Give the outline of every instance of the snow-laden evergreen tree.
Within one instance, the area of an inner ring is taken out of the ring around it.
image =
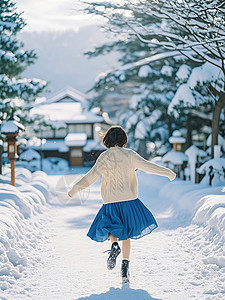
[[[192,88],[196,87],[199,83],[201,84],[206,83],[214,100],[212,127],[212,136],[211,155],[214,156],[214,146],[218,141],[219,125],[221,113],[225,106],[225,25],[224,21],[225,9],[225,5],[224,1],[216,0],[212,1],[208,0],[187,0],[179,1],[173,0],[169,1],[165,0],[156,0],[150,1],[145,0],[141,1],[125,1],[124,5],[129,7],[132,16],[127,22],[133,31],[143,43],[157,45],[159,49],[162,48],[168,51],[178,51],[189,59],[200,64],[208,63],[212,68],[213,77],[208,67],[209,74],[203,74],[202,77],[194,78]],[[155,17],[163,21],[165,26],[153,26],[149,23],[143,23],[142,20],[137,18],[133,12],[139,12],[144,10],[149,17]],[[199,97],[203,103],[208,101],[208,97]],[[179,28],[179,34],[176,33]]]
[[[1,122],[7,121],[11,117],[13,116],[24,125],[28,123],[32,124],[33,120],[29,116],[29,110],[32,106],[32,102],[37,96],[46,86],[46,82],[42,80],[34,78],[30,79],[22,77],[22,74],[26,67],[34,63],[37,58],[37,56],[34,50],[24,50],[24,44],[18,40],[17,35],[26,24],[20,13],[17,11],[16,4],[10,0],[1,0],[0,3],[0,118]],[[0,134],[0,157],[2,150],[2,142],[3,138]],[[0,167],[0,174],[1,172],[1,165]]]
[[[213,110],[212,133],[213,133],[211,153],[213,157],[213,146],[217,143],[217,139],[219,128],[219,123],[221,112],[224,107],[224,44],[225,40],[224,25],[224,1],[169,1],[161,0],[149,1],[145,0],[141,1],[132,1],[126,0],[121,3],[113,1],[90,3],[87,12],[103,16],[108,20],[107,25],[110,31],[114,32],[122,37],[115,43],[111,43],[95,49],[93,53],[108,52],[113,48],[118,49],[123,43],[126,48],[124,41],[135,40],[135,35],[139,40],[139,44],[150,48],[148,59],[146,54],[145,58],[148,63],[152,63],[154,55],[158,60],[162,60],[162,55],[166,58],[179,54],[187,58],[188,64],[192,64],[193,67],[199,67],[207,61],[212,68],[216,66],[217,70],[213,69],[213,76],[203,77],[192,80],[192,89],[196,89],[195,93],[197,102],[193,103],[192,108],[197,107],[204,111],[200,116],[204,117],[204,113],[212,104]],[[95,84],[96,89],[100,89],[102,84],[108,88],[113,80],[118,81],[121,75],[123,79],[128,71],[132,70],[136,67],[141,65],[145,62],[141,59],[134,62],[127,61],[127,66],[120,68],[120,71],[108,73]],[[187,122],[190,123],[190,112],[185,106],[182,111],[182,101],[176,107],[180,112],[188,114]],[[137,52],[131,50],[131,56],[126,52],[128,59]],[[188,134],[190,142],[191,130]],[[207,74],[211,75],[210,70]]]
[[[87,12],[103,16],[107,19],[107,24],[104,29],[114,32],[113,41],[94,48],[93,50],[86,53],[90,57],[105,54],[114,51],[119,52],[119,60],[122,66],[115,70],[100,75],[93,88],[98,94],[97,101],[101,101],[105,94],[116,91],[120,87],[118,92],[126,93],[132,95],[128,111],[123,112],[119,119],[120,124],[124,126],[128,131],[129,139],[133,148],[138,148],[138,143],[142,143],[145,146],[141,148],[146,150],[146,142],[151,141],[155,142],[155,154],[162,154],[162,145],[168,144],[168,139],[174,129],[178,126],[192,128],[186,125],[189,119],[184,115],[175,121],[167,112],[167,108],[177,89],[177,82],[175,76],[181,66],[186,62],[190,68],[199,64],[188,61],[185,55],[179,53],[179,51],[172,51],[168,52],[163,49],[158,48],[154,43],[158,37],[157,34],[153,39],[153,43],[147,43],[140,41],[139,37],[131,29],[131,23],[136,19],[150,27],[163,27],[164,23],[160,18],[147,15],[144,10],[132,10],[132,6],[125,4],[117,4],[110,2],[90,3]],[[177,34],[181,31],[176,28]],[[190,143],[190,137],[188,140],[188,146]],[[143,152],[142,156],[147,156]],[[157,152],[157,147],[158,149],[161,153]],[[134,101],[138,102],[134,105]],[[188,136],[191,136],[189,132]]]
[[[0,108],[1,106],[0,116],[2,120],[8,120],[13,112],[20,118],[22,123],[26,122],[26,115],[24,109],[25,105],[32,102],[36,97],[46,86],[46,82],[42,80],[34,78],[30,79],[22,77],[22,74],[26,67],[34,63],[37,58],[37,56],[34,50],[24,50],[24,46],[22,42],[18,40],[17,35],[26,24],[20,13],[17,11],[16,4],[10,0],[1,0],[0,7]]]

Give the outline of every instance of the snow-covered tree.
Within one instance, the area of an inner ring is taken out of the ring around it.
[[[177,51],[167,52],[158,50],[155,46],[140,42],[139,38],[131,31],[124,18],[129,12],[129,7],[106,2],[100,3],[91,3],[87,9],[88,13],[98,14],[105,17],[108,21],[105,29],[115,33],[111,42],[96,46],[93,50],[85,53],[90,57],[106,54],[113,51],[119,52],[119,61],[122,66],[117,69],[100,74],[95,83],[92,89],[98,94],[91,105],[101,105],[101,100],[105,94],[110,92],[125,93],[131,97],[129,106],[119,117],[119,122],[127,129],[131,145],[138,150],[137,142],[145,145],[141,148],[146,150],[146,142],[151,141],[161,141],[164,145],[172,133],[172,124],[173,118],[167,115],[167,110],[168,106],[176,90],[175,74],[181,64],[187,59]],[[145,23],[150,22],[154,27],[157,23],[160,26],[161,21],[154,17],[150,18],[142,11],[134,15]],[[133,106],[132,101],[139,99],[140,101]],[[146,152],[141,154],[146,157]],[[157,112],[160,111],[160,117]],[[158,118],[154,118],[157,114]]]
[[[136,37],[140,40],[140,44],[145,45],[154,50],[154,55],[152,51],[149,51],[149,57],[145,56],[145,61],[151,62],[154,56],[159,55],[158,59],[163,56],[166,57],[174,56],[178,53],[189,60],[193,62],[195,67],[199,67],[207,62],[213,67],[217,68],[219,78],[205,78],[200,83],[208,86],[208,94],[210,93],[213,99],[213,113],[212,130],[213,134],[212,143],[212,157],[213,155],[213,147],[217,142],[220,116],[225,104],[224,79],[224,45],[225,41],[224,18],[224,1],[193,1],[189,0],[177,1],[171,1],[161,0],[149,1],[145,0],[135,1],[126,0],[121,3],[109,2],[102,2],[89,4],[88,12],[103,16],[108,20],[107,25],[111,31],[121,35],[121,33],[125,35],[124,40]],[[111,82],[114,76],[116,80],[120,79],[122,70],[122,78],[124,78],[125,72],[143,64],[144,60],[141,58],[133,63],[121,68],[116,72],[120,76],[115,76],[115,72],[110,72],[96,84],[97,88],[103,84]],[[118,47],[123,40],[116,43],[112,43],[101,48],[96,49],[96,53],[103,50],[107,52],[112,48]],[[204,94],[200,97],[204,106],[204,98],[206,99],[205,106],[208,103],[209,97],[204,97]],[[198,80],[195,80],[195,87],[199,84]]]
[[[10,0],[1,0],[0,5],[0,121],[7,121],[13,114],[17,120],[24,124],[33,122],[29,117],[29,110],[31,106],[31,103],[36,97],[46,86],[46,82],[35,78],[30,79],[24,78],[21,75],[26,68],[28,66],[34,63],[37,58],[37,56],[34,50],[23,50],[24,46],[22,42],[17,39],[17,33],[19,33],[26,24],[20,13],[17,11],[16,4]],[[3,138],[0,134],[0,157],[2,150],[2,142]],[[1,166],[0,168],[0,174],[1,172]]]
[[[145,10],[146,14],[151,17],[155,17],[161,19],[164,23],[163,27],[156,26],[154,27],[149,24],[143,24],[142,20],[134,17],[132,21],[128,20],[130,27],[137,35],[142,43],[152,44],[169,51],[178,51],[189,59],[202,64],[206,62],[216,69],[217,77],[212,79],[210,84],[209,78],[204,80],[208,82],[209,89],[214,99],[214,107],[212,125],[212,147],[211,152],[213,158],[214,146],[218,140],[219,124],[220,116],[225,104],[225,33],[224,14],[225,12],[224,1],[216,0],[215,1],[203,0],[198,1],[190,0],[176,1],[154,0],[152,1],[125,1],[126,5],[129,5],[131,11],[138,11]],[[180,34],[177,34],[177,29],[181,29]],[[157,35],[157,40],[154,39]]]
[[[27,103],[33,101],[38,94],[45,88],[47,82],[34,78],[30,79],[22,78],[22,73],[26,68],[28,66],[34,63],[37,58],[37,56],[34,50],[23,50],[24,46],[22,42],[17,39],[17,35],[26,24],[20,13],[17,11],[16,4],[10,0],[1,0],[0,9],[0,83],[0,108],[1,106],[0,116],[2,120],[8,120],[12,113],[18,110],[14,115],[18,115],[23,111],[22,107]],[[24,122],[26,121],[26,117],[24,116]]]
[[[198,64],[187,59],[185,55],[181,55],[179,51],[166,51],[153,44],[149,44],[140,41],[139,37],[130,29],[130,22],[136,19],[149,26],[156,27],[163,27],[163,21],[159,18],[146,15],[144,11],[132,10],[132,6],[121,4],[117,4],[107,2],[99,3],[91,3],[87,9],[88,13],[92,13],[104,16],[107,20],[106,30],[114,33],[112,41],[96,47],[93,50],[86,53],[89,57],[105,54],[114,51],[119,52],[119,61],[123,65],[117,69],[100,74],[95,83],[93,89],[98,92],[97,96],[92,103],[94,105],[101,105],[101,101],[106,93],[118,90],[117,93],[127,93],[132,96],[128,110],[122,113],[119,119],[120,124],[127,129],[132,147],[138,149],[138,143],[145,145],[141,148],[146,150],[146,142],[151,141],[155,142],[154,154],[160,154],[160,152],[167,149],[161,146],[167,144],[169,137],[176,126],[188,128],[187,139],[187,145],[191,146],[191,133],[192,129],[200,129],[199,118],[193,117],[192,127],[190,124],[190,113],[186,114],[187,110],[183,110],[184,114],[180,114],[179,119],[174,120],[174,118],[168,115],[167,110],[169,104],[181,82],[187,80],[192,68]],[[161,113],[160,118],[155,118],[156,113],[159,109]],[[134,106],[133,104],[134,100],[140,99]],[[142,156],[147,156],[143,152]],[[156,35],[154,40],[156,41],[157,35]]]

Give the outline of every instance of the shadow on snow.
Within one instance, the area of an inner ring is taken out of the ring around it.
[[[131,289],[129,285],[128,284],[124,284],[121,289],[119,288],[117,288],[111,287],[110,290],[104,293],[98,294],[93,294],[89,296],[85,297],[78,298],[77,300],[86,300],[84,299],[91,300],[116,300],[121,299],[126,300],[130,300],[135,299],[135,300],[139,299],[146,300],[161,300],[158,298],[152,298],[147,291],[140,289]]]

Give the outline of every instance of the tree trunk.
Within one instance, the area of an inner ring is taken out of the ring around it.
[[[170,115],[167,116],[168,122],[168,123],[169,136],[172,136],[173,131],[172,128],[172,121]]]
[[[1,139],[0,142],[0,174],[2,174],[2,158],[3,146],[1,144]]]
[[[148,158],[147,149],[146,143],[146,139],[141,139],[140,141],[139,139],[139,144],[137,152],[146,159]]]
[[[214,145],[217,145],[218,143],[219,126],[219,122],[222,109],[225,107],[225,93],[221,93],[219,99],[216,104],[215,107],[213,115],[212,126],[212,132],[211,149],[211,158],[214,158]]]
[[[187,128],[187,134],[186,147],[189,148],[192,144],[192,131],[191,120],[192,118],[191,113],[188,113],[187,118],[186,124]]]

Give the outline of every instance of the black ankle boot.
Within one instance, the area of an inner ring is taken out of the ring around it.
[[[119,246],[118,242],[113,242],[111,247],[110,254],[107,261],[107,267],[110,271],[111,270],[115,267],[116,263],[117,256],[120,254],[121,250]]]
[[[129,261],[127,259],[123,259],[122,261],[121,270],[122,283],[129,283],[130,274],[129,269]]]

